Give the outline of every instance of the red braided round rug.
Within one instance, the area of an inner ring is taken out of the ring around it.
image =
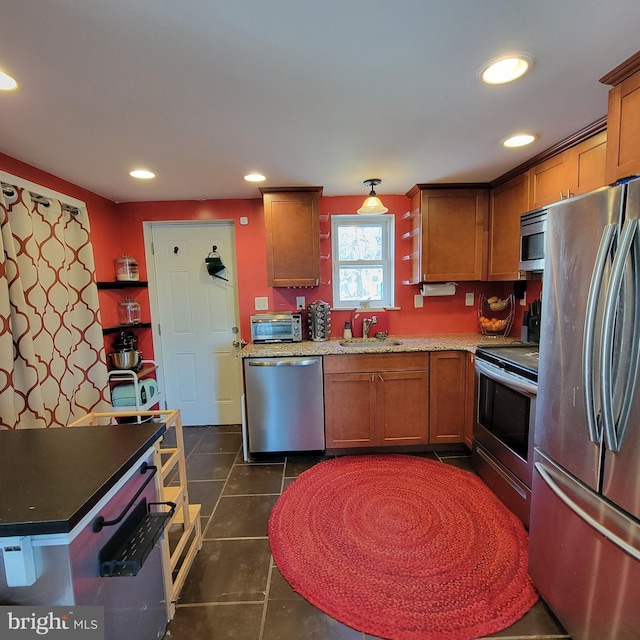
[[[395,455],[346,456],[317,464],[294,481],[275,504],[269,519],[269,540],[275,563],[290,585],[316,607],[349,626],[372,635],[395,640],[463,640],[481,637],[505,629],[525,614],[538,599],[527,572],[527,534],[519,520],[509,512],[480,479],[470,473],[445,464],[418,457]]]

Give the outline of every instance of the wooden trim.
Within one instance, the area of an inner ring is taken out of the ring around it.
[[[527,171],[533,167],[607,129],[607,117],[606,115],[586,126],[538,154],[534,156],[500,176],[489,182],[475,183],[419,183],[415,185],[406,193],[407,197],[411,198],[423,189],[492,189]],[[640,66],[640,51],[638,63]]]
[[[607,85],[616,86],[638,71],[640,71],[640,51],[639,51],[623,62],[601,78],[600,78],[599,82]]]
[[[263,194],[275,193],[290,192],[316,192],[320,195],[322,194],[323,188],[322,186],[297,186],[295,187],[259,187],[259,191]]]
[[[491,183],[419,183],[410,189],[406,194],[407,197],[411,198],[420,191],[426,189],[430,190],[447,189],[485,189],[487,190],[491,188]]]
[[[495,179],[490,183],[490,187],[494,188],[499,185],[543,162],[560,153],[561,153],[595,135],[607,129],[607,116],[604,116],[588,125],[540,153],[524,162]]]

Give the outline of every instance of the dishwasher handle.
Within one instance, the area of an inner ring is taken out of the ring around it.
[[[311,366],[319,364],[319,359],[315,358],[314,359],[294,360],[276,359],[272,360],[261,360],[257,361],[250,359],[248,363],[249,366],[262,367],[280,367],[287,366],[292,367]]]

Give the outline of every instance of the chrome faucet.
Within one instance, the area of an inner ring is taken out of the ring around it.
[[[370,318],[365,318],[363,321],[363,335],[364,339],[369,337],[369,332],[371,328],[371,326],[377,323],[378,322],[377,317],[378,316],[374,316]]]

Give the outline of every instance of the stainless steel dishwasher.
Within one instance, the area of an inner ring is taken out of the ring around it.
[[[246,358],[245,363],[245,387],[247,410],[247,426],[249,451],[253,453],[264,452],[290,452],[320,450],[325,450],[322,357],[282,357],[278,358]]]

